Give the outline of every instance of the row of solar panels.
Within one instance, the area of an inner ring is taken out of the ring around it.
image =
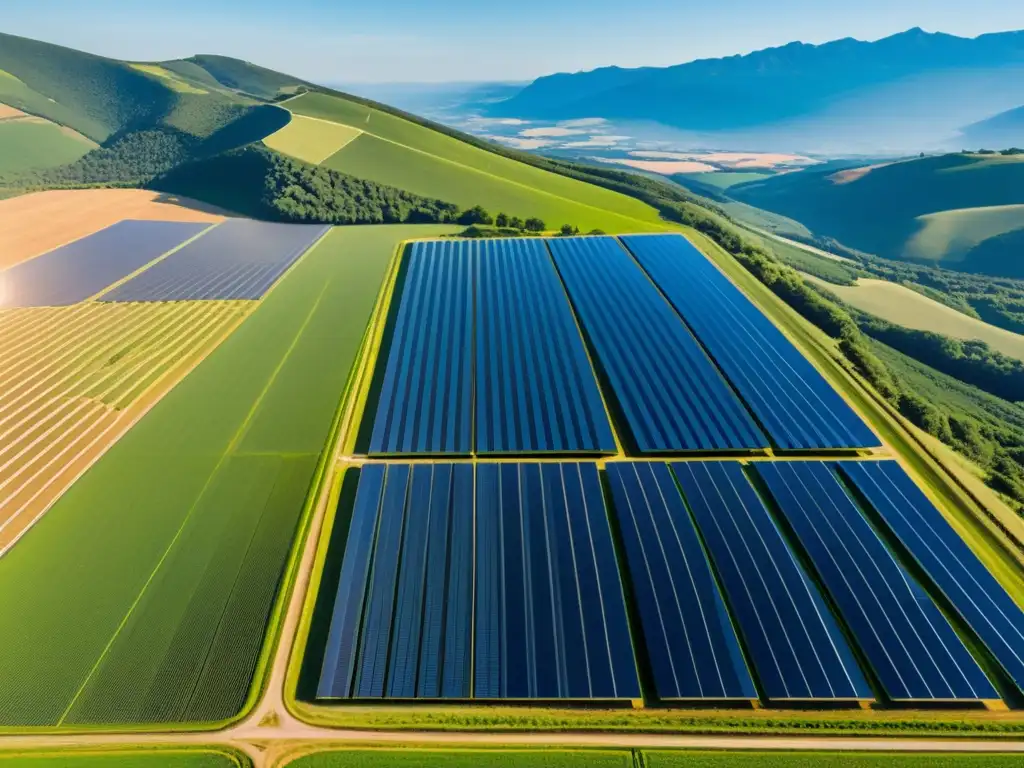
[[[727,451],[852,449],[878,446],[879,440],[798,350],[728,279],[681,235],[461,241],[415,243],[408,256],[389,349],[382,365],[380,393],[367,452],[373,456],[614,453],[617,447],[587,346],[606,385],[605,393],[626,429],[630,449],[642,453]]]
[[[0,308],[72,305],[98,295],[100,301],[129,302],[250,299],[260,299],[291,265],[329,230],[329,226],[291,225],[233,219],[214,226],[202,223],[126,220],[6,270],[3,274],[5,289],[0,299]],[[106,289],[139,271],[143,271],[104,294]],[[148,264],[173,251],[147,269]]]
[[[999,700],[1000,692],[957,631],[971,635],[1003,682],[1024,692],[1024,613],[896,462],[763,461],[744,466],[736,462],[612,462],[604,472],[615,522],[608,515],[601,475],[595,465],[574,463],[368,464],[361,470],[319,679],[318,696],[324,699],[634,700],[641,697],[639,668],[649,671],[649,697],[664,701],[840,702],[844,701],[967,702]],[[625,595],[629,594],[638,620],[631,634]],[[617,562],[613,530],[622,538],[622,569]]]

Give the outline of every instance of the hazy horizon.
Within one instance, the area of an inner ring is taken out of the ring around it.
[[[135,60],[163,60],[205,53],[233,56],[317,82],[400,85],[529,81],[544,74],[588,70],[604,66],[667,66],[697,59],[736,55],[797,41],[818,44],[845,37],[875,40],[916,27],[965,37],[1024,28],[1024,3],[1010,4],[1002,0],[977,0],[968,7],[952,0],[864,0],[856,4],[835,0],[782,0],[768,5],[758,0],[723,0],[712,5],[696,0],[641,0],[626,7],[618,0],[522,0],[514,6],[481,6],[468,0],[449,0],[442,4],[411,0],[393,0],[372,5],[324,0],[294,0],[285,6],[269,0],[179,0],[173,8],[128,0],[35,0],[5,10],[2,30],[116,58]]]

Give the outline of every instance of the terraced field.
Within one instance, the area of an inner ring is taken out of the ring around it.
[[[310,93],[288,102],[288,108],[294,112],[359,129],[364,133],[324,162],[323,166],[429,197],[442,199],[464,206],[482,205],[493,214],[501,211],[524,218],[538,216],[553,228],[568,222],[585,231],[596,228],[611,232],[657,231],[669,228],[654,209],[639,200],[530,166],[485,150],[379,110],[327,94]]]
[[[84,304],[63,308],[34,308],[0,311],[0,554],[11,545],[97,457],[213,347],[255,306],[250,302],[185,302],[170,304]]]

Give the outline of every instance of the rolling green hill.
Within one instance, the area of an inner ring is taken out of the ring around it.
[[[945,267],[1006,277],[1024,277],[1024,256],[1018,246],[1024,236],[1024,155],[952,154],[870,167],[860,174],[809,170],[731,187],[727,192],[732,199],[797,220],[817,236],[831,238],[852,249],[893,259],[940,263]]]
[[[0,156],[0,174],[19,173],[32,169],[54,167],[74,162],[96,147],[94,143],[77,133],[40,118],[31,118],[0,120],[0,144],[5,150]]]
[[[599,228],[606,231],[629,232],[664,228],[664,223],[655,209],[637,199],[533,166],[435,130],[429,126],[340,95],[311,92],[287,103],[287,107],[296,114],[357,128],[364,133],[322,163],[325,167],[425,196],[444,199],[464,207],[480,204],[493,214],[500,211],[523,218],[538,216],[552,228],[568,222],[584,230]]]

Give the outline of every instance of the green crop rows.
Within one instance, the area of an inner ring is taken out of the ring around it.
[[[194,750],[187,751],[156,748],[144,751],[125,750],[101,752],[86,752],[73,750],[26,752],[22,753],[0,752],[0,760],[6,768],[240,768],[250,762],[226,753]]]
[[[408,227],[371,227],[334,231],[295,268],[238,330],[162,401],[88,472],[0,563],[0,726],[65,726],[222,721],[236,716],[245,703],[306,496],[390,259],[400,239],[437,232]]]
[[[439,198],[465,206],[482,205],[493,214],[502,211],[521,218],[540,216],[551,229],[567,223],[586,231],[597,228],[610,232],[633,232],[666,229],[666,225],[655,210],[639,200],[530,166],[479,148],[398,117],[327,94],[311,93],[289,102],[287,107],[298,114],[341,123],[365,132],[322,165],[326,167],[430,197]]]
[[[363,751],[324,752],[307,755],[287,764],[289,768],[435,768],[540,768],[630,768],[634,765],[631,753],[627,751],[570,751],[548,750],[518,751],[399,751],[365,750]]]

